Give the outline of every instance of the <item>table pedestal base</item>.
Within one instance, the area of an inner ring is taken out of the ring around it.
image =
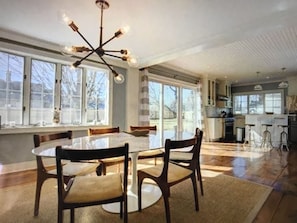
[[[142,209],[146,208],[152,205],[157,202],[160,198],[162,194],[161,191],[158,186],[151,184],[142,184]],[[127,194],[128,200],[128,213],[138,211],[138,195],[129,190]],[[113,213],[120,213],[120,203],[118,202],[116,203],[106,204],[102,206],[104,210]]]

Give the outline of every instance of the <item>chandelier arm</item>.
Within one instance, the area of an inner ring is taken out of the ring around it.
[[[94,48],[83,35],[84,34],[81,34],[77,29],[77,32],[80,36],[87,44],[92,50],[93,53],[95,50]]]
[[[103,43],[100,44],[101,48],[102,47],[108,43],[115,38],[117,37],[115,36],[112,37],[108,40]]]
[[[88,58],[90,55],[94,53],[94,51],[92,51],[85,56],[81,58],[80,59],[79,61],[81,62]]]
[[[122,53],[123,50],[104,50],[105,52],[109,52]]]
[[[121,59],[123,58],[119,56],[106,53],[105,54],[105,55],[117,58]]]
[[[118,73],[110,66],[112,65],[110,65],[106,62],[102,56],[99,56],[103,62],[112,72],[115,76],[118,76]]]

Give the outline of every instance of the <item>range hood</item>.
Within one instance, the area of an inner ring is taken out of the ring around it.
[[[230,99],[226,96],[222,95],[217,95],[217,100],[220,101],[227,101]]]

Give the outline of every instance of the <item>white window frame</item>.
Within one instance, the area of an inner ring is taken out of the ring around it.
[[[247,114],[236,114],[234,108],[235,110],[235,96],[240,96],[247,95],[248,97],[247,103],[249,103],[249,96],[251,95],[255,95],[259,94],[260,95],[264,95],[264,99],[263,104],[264,102],[263,114],[265,114],[265,94],[278,93],[282,94],[281,95],[281,114],[285,113],[284,112],[285,105],[284,90],[284,89],[275,89],[277,90],[260,91],[247,92],[235,93],[233,95],[233,113],[236,115],[248,115],[249,113],[249,104],[247,104]]]

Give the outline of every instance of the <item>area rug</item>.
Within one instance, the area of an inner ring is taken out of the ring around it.
[[[255,217],[272,190],[270,187],[239,179],[210,171],[203,171],[204,196],[201,195],[199,188],[199,204],[200,208],[199,212],[195,212],[192,186],[190,180],[184,182],[172,187],[170,201],[171,218],[173,223],[193,222],[214,223],[235,223],[252,222]],[[46,223],[57,222],[57,191],[55,178],[46,181],[42,190],[39,214],[38,218],[33,216],[33,212],[35,189],[35,182],[21,186],[16,186],[0,189],[0,222],[7,223],[30,223],[35,222]],[[105,211],[99,206],[93,206],[84,208],[76,209],[75,223],[93,223],[97,222],[110,223],[124,222],[120,219],[118,214],[112,214]],[[160,199],[156,204],[139,212],[129,213],[128,218],[128,222],[132,223],[155,223],[166,222],[163,199]],[[69,211],[64,211],[64,222],[69,222]]]

